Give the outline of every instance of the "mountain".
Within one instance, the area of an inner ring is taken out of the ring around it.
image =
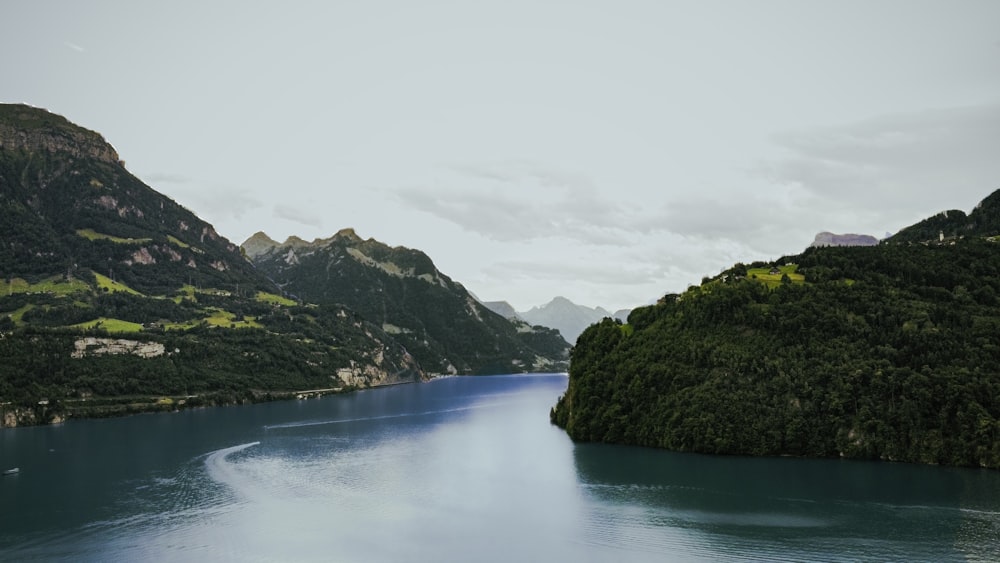
[[[811,247],[822,246],[873,246],[879,243],[878,239],[870,235],[856,234],[836,234],[828,232],[822,232],[817,234],[814,240],[810,245]]]
[[[506,301],[498,301],[484,302],[480,301],[483,305],[495,313],[509,320],[515,319],[526,322],[520,314],[515,310],[513,306]]]
[[[964,237],[989,237],[1000,236],[1000,190],[983,200],[968,214],[960,210],[944,211],[904,229],[892,236],[889,241],[893,243],[922,243],[946,240],[950,241]]]
[[[842,457],[1000,468],[1000,260],[1000,205],[1000,192],[992,193],[971,213],[942,213],[901,231],[888,242],[868,247],[818,247],[769,263],[736,266],[679,295],[666,295],[656,305],[633,310],[626,325],[608,319],[588,329],[579,338],[572,353],[568,389],[551,412],[552,420],[576,440],[622,443],[718,454]]]
[[[365,386],[419,379],[424,376],[418,365],[392,337],[345,307],[305,305],[288,299],[242,255],[239,247],[219,235],[211,225],[133,176],[101,135],[44,110],[24,105],[2,104],[0,108],[0,277],[4,290],[0,298],[0,426],[47,421],[69,415],[99,415],[191,405],[267,399],[300,390]]]
[[[525,312],[521,312],[520,316],[533,325],[540,325],[557,329],[568,342],[575,342],[578,336],[589,326],[607,317],[612,317],[612,313],[600,307],[592,308],[576,304],[563,297],[556,297],[543,306],[537,306]]]
[[[294,236],[279,244],[262,233],[255,234],[243,244],[244,251],[260,271],[276,282],[284,292],[298,299],[321,304],[343,304],[376,323],[405,347],[426,370],[438,373],[505,373],[525,371],[550,371],[564,369],[569,347],[556,331],[509,320],[482,305],[461,285],[439,271],[429,257],[421,251],[398,246],[391,247],[371,238],[364,240],[351,229],[344,229],[331,237],[307,242]]]

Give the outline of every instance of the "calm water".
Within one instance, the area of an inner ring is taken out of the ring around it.
[[[576,445],[548,423],[548,410],[568,384],[565,375],[446,379],[322,399],[68,423],[57,427],[11,429],[0,432],[0,469],[19,465],[20,475],[0,478],[0,559],[116,560],[363,561],[473,561],[928,560],[1000,560],[1000,472],[830,460],[764,459],[702,456],[614,446]]]

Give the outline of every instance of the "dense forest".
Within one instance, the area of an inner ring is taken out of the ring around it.
[[[576,440],[623,443],[719,454],[786,455],[875,459],[1000,468],[1000,245],[985,236],[996,222],[980,220],[968,227],[970,217],[1000,217],[995,193],[968,217],[962,214],[961,238],[952,234],[941,242],[941,224],[933,224],[933,239],[915,244],[916,233],[872,247],[810,248],[801,255],[783,258],[776,263],[797,274],[769,285],[753,274],[756,269],[741,264],[679,295],[667,295],[656,305],[634,310],[625,325],[608,319],[586,330],[572,352],[569,388],[551,412],[552,420]]]
[[[0,427],[51,421],[74,415],[91,416],[233,402],[423,380],[429,372],[502,373],[565,368],[569,349],[556,330],[515,326],[476,303],[462,286],[438,272],[422,252],[346,236],[338,248],[341,267],[316,259],[297,281],[282,279],[284,287],[301,295],[290,295],[251,262],[242,249],[217,233],[211,225],[132,175],[102,136],[46,111],[21,104],[0,104],[0,356]]]
[[[403,247],[391,247],[373,239],[363,240],[349,229],[327,239],[308,243],[296,241],[282,245],[275,243],[265,250],[248,251],[256,266],[290,295],[308,302],[327,304],[342,303],[392,332],[394,338],[416,357],[425,370],[438,373],[487,374],[565,370],[569,345],[556,330],[522,323],[518,326],[482,305],[461,285],[439,271],[428,256],[420,251]]]
[[[289,299],[232,244],[196,215],[133,176],[103,137],[46,111],[24,105],[0,104],[0,359],[0,427],[49,421],[69,415],[97,415],[191,405],[257,400],[303,390],[338,389],[420,380],[426,376],[417,362],[393,337],[344,306],[305,304]]]

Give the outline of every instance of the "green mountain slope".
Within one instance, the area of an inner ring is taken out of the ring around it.
[[[668,295],[657,305],[634,310],[625,326],[608,320],[585,331],[572,354],[569,388],[552,411],[552,419],[577,440],[628,443],[707,453],[767,455],[837,456],[1000,468],[1000,244],[982,237],[1000,216],[995,206],[998,191],[963,220],[965,238],[938,242],[937,231],[929,244],[884,243],[876,247],[811,248],[799,256],[782,258],[783,279],[773,282],[758,270],[740,265],[680,295]],[[918,229],[902,230],[903,241]]]
[[[0,425],[90,412],[97,399],[126,396],[184,395],[192,402],[240,400],[293,390],[373,385],[421,378],[419,366],[393,338],[342,306],[307,306],[279,297],[280,289],[254,268],[237,247],[188,210],[142,183],[125,169],[114,149],[99,135],[46,111],[22,105],[0,105],[0,357],[0,406],[5,412]],[[142,400],[134,399],[128,408],[143,410]]]
[[[545,371],[564,369],[569,345],[553,330],[509,321],[476,301],[463,286],[437,270],[430,258],[422,252],[402,247],[390,247],[373,239],[363,240],[348,228],[331,237],[309,243],[294,237],[279,245],[262,233],[256,234],[242,245],[260,271],[265,273],[289,294],[306,301],[327,304],[344,304],[381,326],[413,354],[425,369],[440,373],[506,373],[532,370]]]
[[[968,214],[960,210],[953,210],[945,211],[928,218],[902,230],[890,238],[888,242],[897,243],[917,243],[939,241],[943,238],[950,241],[957,238],[970,236],[975,237],[993,237],[1000,236],[1000,191],[993,193],[981,202]]]

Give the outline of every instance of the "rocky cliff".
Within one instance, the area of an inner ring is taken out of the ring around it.
[[[837,246],[874,246],[879,243],[878,239],[871,235],[857,234],[836,234],[829,232],[822,232],[817,234],[814,240],[810,245],[812,247]]]
[[[6,151],[17,150],[28,152],[44,151],[50,153],[60,153],[79,158],[86,158],[113,164],[121,163],[115,150],[100,134],[74,125],[61,116],[21,104],[11,105],[0,105],[0,150]]]

